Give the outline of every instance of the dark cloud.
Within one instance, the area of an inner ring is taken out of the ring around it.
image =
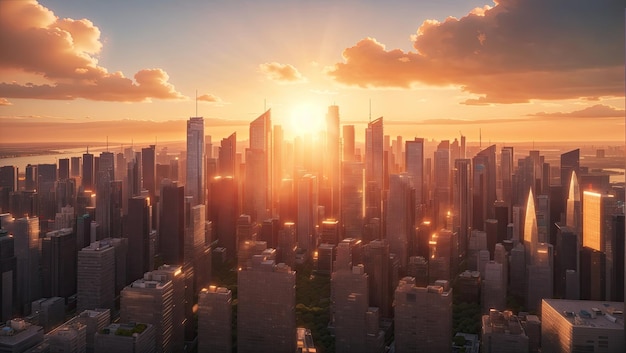
[[[577,98],[596,99],[603,96],[624,96],[623,68],[624,48],[624,1],[613,0],[597,2],[585,0],[498,0],[495,6],[476,9],[461,19],[449,18],[442,22],[427,20],[418,28],[413,44],[415,51],[405,52],[398,49],[389,50],[373,38],[365,38],[343,52],[344,61],[328,68],[327,73],[339,82],[364,87],[391,87],[408,88],[417,83],[442,86],[459,84],[465,92],[477,94],[479,98],[467,100],[467,104],[515,103],[539,99],[547,100]]]

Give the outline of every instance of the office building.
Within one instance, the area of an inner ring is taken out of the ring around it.
[[[17,282],[17,259],[15,255],[14,236],[4,229],[0,229],[0,315],[0,322],[4,322],[13,317],[19,310],[18,306],[17,289],[19,284]]]
[[[24,313],[28,313],[32,301],[41,297],[40,257],[39,248],[40,243],[39,234],[39,217],[26,217],[13,220],[14,246],[15,255],[17,262],[17,299],[19,303],[20,310]]]
[[[315,175],[307,174],[298,179],[297,196],[297,220],[296,224],[297,230],[298,248],[306,250],[312,250],[315,246],[315,241],[316,227],[318,223],[318,181]]]
[[[210,218],[213,224],[214,231],[217,236],[218,246],[226,249],[228,259],[236,259],[236,220],[239,215],[238,208],[238,190],[236,181],[231,177],[221,177],[217,176],[211,182],[211,197]]]
[[[77,259],[78,266],[77,271],[77,311],[92,310],[97,308],[112,309],[114,304],[115,276],[115,251],[108,240],[103,240],[94,242],[79,251]]]
[[[341,152],[340,148],[341,144],[340,132],[339,130],[340,126],[339,107],[336,105],[330,105],[326,115],[326,132],[325,155],[323,166],[324,170],[323,173],[329,184],[328,186],[331,192],[330,205],[326,210],[326,216],[336,218],[341,217],[340,208],[340,191],[341,181],[340,177],[341,171]]]
[[[542,306],[541,345],[543,352],[622,352],[626,350],[624,338],[624,320],[623,316],[624,302],[616,302],[580,300],[543,299]]]
[[[365,267],[365,271],[368,275],[370,281],[369,292],[369,296],[370,306],[379,308],[381,317],[388,318],[393,316],[392,309],[392,291],[390,261],[390,257],[389,242],[385,239],[380,240],[374,240],[364,246],[363,253],[363,263]]]
[[[157,343],[155,341],[155,326],[147,323],[112,323],[102,330],[95,334],[94,343],[94,353],[101,353],[116,352],[123,353],[146,353],[155,352]]]
[[[356,160],[355,149],[355,125],[343,125],[342,129],[343,145],[343,162],[351,162]]]
[[[56,296],[66,298],[76,293],[76,263],[77,259],[76,240],[76,236],[72,228],[64,228],[57,231],[48,232],[45,237],[41,239],[41,260],[42,282],[42,295],[45,297],[54,297]]]
[[[364,167],[363,163],[354,161],[345,161],[342,163],[341,212],[341,218],[346,237],[353,238],[362,238],[363,220],[363,194],[364,190],[363,177]]]
[[[495,309],[491,309],[488,314],[482,316],[482,333],[481,352],[485,352],[490,353],[494,352],[519,353],[525,353],[529,352],[529,338],[526,334],[518,317],[510,311],[500,311]]]
[[[85,325],[79,322],[74,322],[69,324],[65,324],[51,332],[47,335],[46,340],[52,352],[86,352],[87,348],[87,329]]]
[[[232,350],[232,327],[232,295],[229,289],[222,287],[211,286],[201,290],[199,294],[198,303],[198,352],[230,353]]]
[[[155,333],[156,352],[174,352],[173,332],[174,316],[174,291],[172,281],[166,279],[167,276],[147,272],[144,278],[138,279],[122,290],[120,301],[120,318],[121,322],[139,322],[154,325]]]
[[[416,138],[412,141],[405,141],[405,161],[406,171],[412,179],[412,185],[415,190],[415,201],[417,205],[424,203],[424,138]]]
[[[151,145],[146,148],[142,148],[140,166],[141,164],[141,176],[140,180],[142,181],[142,189],[147,190],[150,198],[153,202],[156,201],[156,145]]]
[[[143,277],[143,274],[153,268],[154,259],[153,258],[154,254],[151,250],[151,236],[152,212],[151,199],[146,196],[136,196],[129,200],[129,204],[128,214],[126,219],[125,236],[128,240],[128,246],[129,250],[127,260],[127,281],[133,281]]]
[[[187,122],[187,145],[186,174],[185,193],[193,197],[193,205],[201,204],[205,204],[205,166],[204,119],[201,117],[191,117]]]
[[[384,159],[383,126],[383,117],[369,122],[365,132],[365,182],[367,186],[365,194],[365,201],[366,209],[371,210],[366,213],[365,222],[369,222],[371,218],[382,218],[382,210],[381,193],[384,187],[384,172],[383,163]]]
[[[184,209],[185,205],[184,200],[184,187],[176,182],[169,179],[164,179],[161,184],[160,201],[161,212],[159,212],[160,221],[159,224],[159,249],[164,263],[182,265],[184,252],[184,238],[185,230]]]
[[[426,287],[416,287],[413,277],[403,277],[395,290],[395,327],[394,331],[396,352],[400,353],[409,352],[449,352],[451,348],[452,326],[452,290],[449,286],[448,281],[435,281],[435,285],[430,285]]]
[[[495,218],[495,209],[494,204],[496,200],[496,169],[495,144],[476,154],[472,161],[472,178],[473,182],[472,195],[472,213],[473,215],[472,228],[478,230],[484,230],[484,220]]]
[[[185,281],[185,277],[182,266],[165,265],[160,265],[158,269],[150,272],[150,279],[154,280],[158,280],[162,282],[171,281],[173,293],[172,300],[172,340],[171,338],[173,352],[184,351],[185,330],[193,331],[193,324],[191,319],[186,319],[193,317],[193,292],[186,287]],[[143,278],[146,279],[146,274]]]
[[[94,352],[94,342],[96,333],[101,332],[104,328],[110,324],[111,319],[110,310],[108,309],[95,309],[93,310],[86,310],[82,312],[76,317],[74,321],[83,324],[86,328],[86,346],[87,352]]]
[[[25,352],[43,342],[44,336],[44,331],[41,326],[33,325],[20,318],[8,320],[5,325],[0,326],[0,351],[5,352]]]
[[[489,261],[485,266],[485,270],[482,279],[482,299],[481,304],[483,313],[489,313],[490,309],[504,310],[506,303],[506,279],[505,268],[502,263],[498,263],[495,261]]]
[[[4,213],[9,212],[10,194],[18,190],[18,168],[15,166],[2,166],[0,169],[0,212]]]
[[[408,257],[409,241],[414,237],[415,231],[414,226],[415,222],[414,215],[415,204],[414,195],[414,191],[410,184],[410,178],[408,174],[393,174],[389,176],[389,189],[387,205],[387,216],[386,229],[387,239],[389,242],[390,252],[397,254],[402,269],[406,268]]]
[[[267,260],[261,255],[254,258],[250,269],[239,271],[238,278],[237,341],[238,350],[244,352],[260,352],[293,353],[296,348],[295,294],[295,271],[285,264],[277,264],[272,260]]]

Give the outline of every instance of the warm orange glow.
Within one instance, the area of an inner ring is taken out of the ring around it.
[[[315,105],[308,103],[299,103],[292,108],[289,118],[289,128],[293,135],[300,136],[308,134],[316,135],[317,133],[325,128],[323,106]]]

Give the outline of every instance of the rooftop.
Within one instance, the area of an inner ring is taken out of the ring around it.
[[[623,313],[624,307],[624,302],[612,302],[600,301],[578,300],[552,299],[543,299],[544,305],[548,305],[556,311],[573,326],[580,327],[587,327],[611,329],[620,330],[624,330],[624,317]]]

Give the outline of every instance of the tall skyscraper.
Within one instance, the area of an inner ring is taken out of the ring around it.
[[[416,205],[420,205],[424,203],[424,138],[416,138],[412,141],[406,141],[405,146],[405,161],[406,171],[412,179],[412,184],[415,190],[415,195]]]
[[[446,215],[449,214],[450,208],[450,145],[448,139],[440,142],[434,154],[434,164],[435,194],[434,200],[435,212],[435,219],[434,219],[436,228],[446,227],[445,226]]]
[[[82,185],[85,190],[94,190],[95,181],[94,176],[94,155],[89,153],[87,149],[87,152],[82,155],[83,164],[82,167]]]
[[[248,203],[252,205],[255,212],[250,212],[254,221],[261,221],[267,218],[271,215],[271,189],[272,185],[271,140],[271,110],[269,109],[250,123],[249,131],[250,141],[249,149],[246,152],[246,173],[251,168],[256,174],[250,178],[247,174],[246,181],[247,189],[245,195],[249,196],[253,199]],[[253,160],[252,167],[248,165],[249,161],[248,156]]]
[[[252,261],[253,267],[247,270],[240,271],[238,275],[237,345],[238,350],[244,352],[264,352],[291,353],[296,350],[295,292],[295,273],[289,266],[282,264],[275,265],[274,260],[266,260],[262,255],[258,255]]]
[[[40,257],[39,246],[39,218],[35,217],[17,218],[13,224],[14,242],[15,256],[17,260],[17,272],[18,276],[16,285],[18,286],[17,299],[20,305],[20,310],[28,312],[28,307],[30,307],[30,302],[41,297]]]
[[[228,258],[232,259],[236,258],[236,240],[235,227],[237,216],[239,215],[238,202],[238,193],[237,184],[233,177],[221,177],[217,176],[211,182],[211,197],[210,218],[213,223],[213,228],[217,236],[218,246],[226,248]]]
[[[298,180],[297,197],[297,220],[296,224],[297,228],[298,247],[302,249],[311,250],[315,247],[315,233],[318,220],[317,213],[318,199],[318,182],[316,176],[307,173]]]
[[[152,201],[155,202],[156,200],[155,196],[156,194],[156,145],[151,145],[146,148],[142,148],[141,155],[141,160],[137,162],[141,165],[141,175],[142,185],[143,189],[147,190]]]
[[[151,239],[152,209],[150,199],[146,196],[137,196],[129,200],[129,210],[126,222],[126,228],[125,236],[128,240],[127,277],[128,281],[132,281],[143,277],[143,274],[153,268],[154,259],[153,258],[154,253],[151,250]]]
[[[512,206],[513,198],[513,185],[514,163],[514,147],[503,147],[501,151],[501,162],[500,167],[501,173],[500,173],[502,184],[502,199],[507,205]]]
[[[92,310],[98,308],[113,309],[114,305],[115,275],[115,251],[108,240],[94,242],[89,245],[78,252],[77,263],[78,263],[77,276],[77,311]]]
[[[495,217],[495,211],[494,204],[496,200],[496,169],[495,144],[478,153],[473,159],[473,187],[472,191],[473,203],[472,211],[473,215],[473,229],[484,230],[484,220]]]
[[[361,238],[363,227],[363,193],[364,189],[363,180],[363,162],[345,161],[342,164],[342,185],[341,192],[342,196],[341,205],[341,218],[346,237],[351,238]]]
[[[232,295],[229,289],[222,287],[210,286],[209,288],[205,288],[200,291],[198,301],[198,352],[230,353],[232,350],[232,329],[231,325],[232,319]]]
[[[166,276],[161,276],[147,272],[144,277],[136,280],[122,290],[120,301],[120,318],[121,322],[139,322],[154,325],[155,331],[156,352],[174,352],[173,337],[173,324],[174,316],[173,311],[174,299],[173,297],[174,293],[172,281],[167,280]]]
[[[464,258],[467,251],[467,247],[471,223],[471,207],[472,203],[471,182],[471,160],[467,159],[456,159],[453,175],[453,203],[452,214],[453,230],[458,232],[459,245],[458,243],[460,255]]]
[[[63,229],[46,233],[45,237],[41,239],[41,246],[42,290],[42,296],[47,297],[60,297],[67,298],[76,293],[76,263],[77,259],[76,242],[76,235],[72,228],[63,228]]]
[[[186,177],[185,190],[186,194],[192,196],[194,205],[205,203],[205,164],[204,121],[202,117],[191,117],[187,122],[187,154]]]
[[[365,267],[365,271],[370,279],[369,296],[370,306],[378,307],[380,310],[380,315],[385,318],[391,317],[392,303],[391,295],[392,295],[390,262],[389,243],[385,238],[380,240],[374,240],[364,246],[363,253],[363,262]]]
[[[366,209],[372,210],[366,216],[366,224],[372,218],[382,218],[382,212],[381,193],[384,187],[383,152],[383,119],[382,117],[368,123],[368,126],[365,132],[365,180],[367,187],[365,195],[365,201]]]
[[[326,216],[338,219],[341,217],[340,210],[340,205],[341,169],[341,149],[339,108],[337,105],[330,105],[326,117],[326,131],[325,160],[323,165],[325,178],[329,181],[331,193],[331,208],[326,211]]]
[[[15,255],[14,236],[4,229],[0,229],[0,321],[5,322],[18,313],[17,300],[17,290],[18,286],[17,279],[17,259]]]
[[[4,213],[9,212],[9,202],[11,193],[17,191],[18,181],[18,168],[15,166],[2,166],[0,169],[0,212]]]
[[[397,353],[410,352],[448,352],[451,348],[452,326],[452,290],[449,286],[448,281],[436,281],[434,285],[426,287],[416,287],[414,277],[403,277],[395,290],[395,327],[394,332],[396,349]]]
[[[161,184],[160,201],[161,212],[159,214],[160,220],[159,225],[160,229],[159,234],[159,246],[163,262],[167,264],[179,265],[183,264],[185,226],[184,211],[185,204],[184,201],[184,187],[176,182],[168,179],[164,179]]]
[[[402,269],[406,268],[408,257],[409,243],[414,237],[415,231],[414,208],[415,210],[414,190],[411,186],[410,178],[408,174],[392,174],[390,176],[387,206],[388,212],[387,217],[386,228],[387,239],[389,242],[390,252],[396,254],[400,261],[400,265]]]

